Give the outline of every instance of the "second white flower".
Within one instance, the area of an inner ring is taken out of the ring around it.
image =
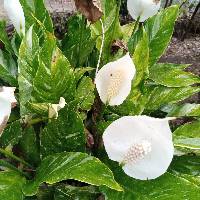
[[[97,74],[95,81],[96,87],[100,97],[103,103],[108,104],[111,106],[118,105],[122,104],[129,94],[131,90],[132,81],[136,72],[136,70],[133,62],[129,54],[126,54],[125,56],[117,60],[118,61],[111,62],[102,67]]]

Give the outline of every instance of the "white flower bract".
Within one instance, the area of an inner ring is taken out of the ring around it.
[[[161,2],[160,0],[128,0],[127,3],[128,10],[133,19],[137,20],[137,19],[140,15],[140,22],[143,22],[150,17],[151,17],[157,13],[160,8]]]
[[[17,101],[16,100],[14,94],[15,88],[11,87],[1,87],[0,90],[0,134],[1,134],[4,128],[5,127],[10,115],[12,106],[14,103],[15,105]]]
[[[22,6],[21,5],[19,0],[4,0],[4,8],[7,13],[7,14],[9,18],[13,24],[16,30],[19,35],[23,35],[24,37],[25,33],[25,18]]]
[[[135,74],[136,70],[133,62],[129,54],[126,54],[126,55],[119,59],[113,62],[111,62],[103,66],[98,72],[95,79],[96,88],[103,103],[108,104],[111,106],[118,105],[122,104],[129,94],[131,90],[131,84]]]
[[[160,176],[166,172],[173,158],[174,150],[172,139],[172,134],[169,125],[169,118],[162,119],[158,119],[146,116],[125,116],[113,122],[105,131],[103,135],[103,140],[106,151],[110,159],[119,162],[122,166],[125,173],[133,178],[143,180],[154,179]]]
[[[59,103],[60,104],[51,104],[49,108],[49,118],[57,118],[58,116],[58,111],[65,107],[66,103],[64,98],[62,97],[61,96]]]

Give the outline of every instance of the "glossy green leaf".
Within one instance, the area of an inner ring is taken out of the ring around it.
[[[46,8],[44,2],[46,1],[42,0],[36,0],[32,1],[28,0],[20,0],[22,6],[25,14],[26,22],[26,27],[29,28],[33,25],[33,24],[38,25],[36,21],[36,19],[40,21],[43,25],[47,31],[52,32],[53,32],[53,24],[50,16]],[[38,34],[41,30],[39,26],[35,26],[34,29]]]
[[[40,116],[41,118],[41,116],[48,117],[49,115],[49,109],[52,104],[48,103],[32,103],[30,102],[26,105],[28,109],[29,111],[30,109],[31,113],[34,113]]]
[[[67,200],[65,199],[72,200],[92,200],[97,199],[99,195],[99,191],[95,187],[91,186],[79,187],[75,187],[68,185],[66,186],[64,186],[56,187],[54,197],[55,200]]]
[[[199,156],[189,155],[186,155],[182,156],[175,156],[171,165],[170,166],[170,170],[174,172],[181,174],[179,175],[185,174],[195,176],[200,176],[200,158]]]
[[[1,49],[0,51],[0,79],[1,79],[8,83],[12,86],[17,86],[17,77],[16,79],[17,73],[17,67],[16,63],[13,58],[12,56],[7,53],[2,51]]]
[[[67,102],[73,99],[76,85],[75,84],[75,77],[72,69],[69,62],[62,53],[55,45],[55,39],[52,34],[47,34],[46,40],[43,48],[40,54],[40,57],[38,69],[33,81],[32,102],[45,103],[47,102],[52,103],[58,103],[60,97],[64,97]],[[51,46],[47,45],[52,42]]]
[[[4,46],[5,44],[5,49],[10,53],[12,53],[13,52],[12,47],[7,34],[6,29],[6,22],[4,21],[0,21],[0,41],[3,42]]]
[[[78,84],[80,80],[83,76],[85,73],[90,72],[94,70],[94,68],[89,67],[85,67],[83,68],[76,68],[74,73],[75,73],[76,84]]]
[[[182,156],[178,156],[174,157],[173,161],[170,166],[170,170],[192,183],[197,186],[200,187],[200,160],[199,156],[191,155],[186,155]]]
[[[173,33],[174,27],[174,25],[179,13],[179,8],[176,4],[163,10],[153,17],[148,19],[145,24],[145,28],[149,37],[150,60],[149,62],[150,66],[154,65],[159,59],[164,52],[168,45],[171,39]]]
[[[102,3],[102,9],[104,14],[102,22],[103,21],[105,36],[102,59],[102,64],[105,64],[109,62],[111,57],[111,47],[115,39],[122,39],[123,35],[122,33],[120,24],[119,19],[119,2],[118,2],[115,0],[108,0],[110,1],[103,0]],[[96,45],[98,50],[100,50],[101,45],[102,41],[102,25],[99,21],[92,25],[91,24],[91,29],[94,36],[98,37],[97,40]]]
[[[137,29],[136,29],[134,33],[132,33],[132,34],[128,41],[127,46],[128,44],[128,49],[130,53],[130,54],[134,54],[135,49],[138,43],[141,39],[142,39],[143,35],[144,30],[143,32],[143,26],[141,26]]]
[[[61,153],[52,155],[47,157],[41,162],[41,166],[37,170],[36,177],[34,181],[29,182],[24,188],[23,192],[27,195],[32,195],[36,193],[40,184],[44,182],[51,184],[62,181],[63,180],[72,179],[94,185],[98,186],[103,185],[119,191],[123,190],[122,189],[115,180],[112,173],[106,165],[102,163],[96,158],[83,153],[73,153]]]
[[[139,90],[140,89],[134,88],[133,88],[131,92],[125,101],[121,105],[113,107],[110,107],[110,110],[117,114],[121,116],[126,115],[141,115],[144,110],[149,99],[150,95],[149,96],[149,91],[147,91],[144,93]]]
[[[48,124],[43,130],[41,133],[41,153],[43,157],[45,157],[54,153],[58,153],[66,151],[68,151],[73,152],[71,151],[77,152],[75,151],[84,152],[85,150],[86,139],[85,136],[84,131],[84,127],[81,119],[77,113],[70,108],[66,106],[66,107],[60,110],[58,119],[52,119]]]
[[[89,55],[92,51],[95,45],[96,37],[92,38],[90,28],[87,26],[86,21],[84,17],[79,15],[74,15],[76,16],[71,17],[68,22],[68,30],[66,35],[62,42],[62,45],[63,51],[65,55],[68,59],[73,67],[79,67],[84,64],[84,63],[87,59]]]
[[[123,40],[126,42],[128,42],[130,37],[131,37],[135,24],[133,21],[132,23],[126,24],[122,26],[121,25],[121,29],[123,36]]]
[[[19,149],[20,149],[22,154],[23,154],[24,159],[29,163],[34,166],[37,166],[40,161],[39,145],[39,141],[38,140],[35,132],[33,128],[34,127],[27,127],[29,128],[25,128],[23,132],[23,136],[20,141],[19,144]]]
[[[24,196],[22,192],[22,187],[25,183],[26,182],[24,177],[21,177],[18,173],[11,171],[1,171],[0,174],[0,199],[3,200],[23,200],[24,198]]]
[[[185,72],[184,70],[188,65],[169,64],[167,63],[160,63],[153,65],[150,69],[150,74],[149,78],[151,79],[158,84],[160,84],[169,87],[182,87],[192,85],[200,82],[200,78],[198,76],[191,74],[193,73]]]
[[[4,171],[11,170],[14,172],[19,173],[19,169],[12,164],[11,164],[8,162],[2,159],[0,159],[0,165],[1,169],[6,170]],[[22,175],[23,173],[23,175],[25,174],[21,171],[20,175],[21,174]]]
[[[200,106],[199,104],[195,104],[185,103],[187,104],[176,105],[169,107],[168,111],[167,109],[168,115],[169,116],[179,117],[188,116],[200,116]]]
[[[192,138],[196,137],[200,137],[200,121],[194,121],[196,122],[187,123],[181,126],[177,129],[175,130],[173,134],[176,136],[190,137]]]
[[[5,148],[10,145],[12,146],[18,143],[21,138],[23,134],[22,132],[22,128],[20,122],[21,121],[16,121],[8,125],[4,131],[3,132],[0,138],[0,146],[4,148]]]
[[[82,110],[86,110],[86,111],[90,110],[92,105],[93,105],[95,97],[94,92],[95,86],[91,79],[92,78],[87,77],[83,77],[78,86],[76,93],[75,99],[79,99],[79,108]]]
[[[162,86],[157,86],[152,92],[150,96],[150,98],[146,108],[148,110],[156,110],[168,104],[171,104],[179,102],[187,98],[200,91],[200,88],[198,87],[187,87],[173,88],[169,88]]]
[[[144,181],[136,180],[130,177],[129,177],[122,172],[122,170],[115,170],[115,177],[117,181],[121,184],[124,189],[124,192],[119,192],[103,187],[102,190],[107,200],[131,200],[136,199],[153,200],[157,199],[162,200],[169,200],[186,199],[195,200],[199,198],[200,198],[200,187],[192,181],[190,180],[168,172],[166,173],[162,176],[154,180],[150,180]]]
[[[179,147],[189,149],[199,150],[200,148],[200,123],[199,121],[195,121],[195,122],[185,124],[174,131],[173,136],[174,134],[174,143],[176,147]]]
[[[133,59],[136,69],[136,77],[134,79],[132,87],[134,87],[138,85],[141,81],[147,78],[149,73],[148,69],[149,57],[149,53],[148,42],[147,35],[143,29],[143,36],[136,46],[133,57]]]
[[[50,14],[48,12],[45,6],[45,1],[43,0],[35,0],[33,1],[34,3],[34,7],[35,7],[34,11],[35,11],[34,13],[36,18],[40,21],[41,21],[43,25],[44,25],[46,30],[52,33],[53,33],[54,29],[53,30],[53,25]]]
[[[36,74],[38,67],[39,63],[38,62],[38,56],[40,49],[39,44],[39,40],[37,36],[33,30],[32,35],[32,48],[31,48],[29,40],[29,36],[27,34],[26,36],[23,40],[20,47],[19,52],[18,64],[20,73],[19,74],[18,80],[19,88],[20,111],[21,115],[24,115],[28,113],[28,111],[26,107],[26,104],[30,101],[33,88],[33,80]]]

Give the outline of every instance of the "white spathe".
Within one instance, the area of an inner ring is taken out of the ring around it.
[[[96,88],[103,103],[108,104],[111,106],[118,105],[122,104],[129,94],[131,90],[132,81],[136,72],[135,66],[128,52],[126,55],[119,59],[113,62],[111,62],[103,66],[98,72],[95,79]]]
[[[106,151],[110,159],[119,162],[123,167],[124,172],[128,175],[136,179],[145,180],[154,179],[160,176],[166,172],[173,158],[174,150],[172,139],[172,133],[169,126],[169,122],[170,118],[160,119],[150,117],[146,116],[125,116],[113,122],[105,131],[103,135],[103,140]]]
[[[7,13],[7,14],[9,18],[13,24],[17,32],[21,37],[21,35],[24,36],[25,34],[25,18],[22,6],[21,5],[19,0],[4,0],[4,8]]]
[[[49,118],[57,118],[58,116],[58,111],[65,107],[66,103],[65,99],[62,97],[61,96],[59,103],[60,104],[51,104],[49,108]]]
[[[127,3],[128,10],[133,19],[137,20],[137,19],[140,15],[140,22],[143,22],[150,17],[151,17],[157,13],[160,8],[161,2],[161,0],[128,0]]]
[[[15,88],[11,87],[1,87],[0,90],[0,135],[3,130],[7,122],[7,121],[9,118],[11,111],[12,105],[17,103],[15,102],[17,102],[14,95]]]

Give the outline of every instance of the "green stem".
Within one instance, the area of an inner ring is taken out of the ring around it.
[[[80,67],[80,58],[82,45],[83,35],[85,24],[85,18],[83,15],[82,17],[81,28],[80,26],[81,30],[81,31],[79,43],[79,47],[77,60],[76,67]]]
[[[117,9],[114,22],[114,26],[112,32],[112,36],[115,34],[117,21],[116,19],[118,19],[120,14],[121,2],[121,0],[119,0]],[[107,57],[107,64],[109,62],[110,58],[110,52]],[[110,42],[109,49],[110,50],[112,46],[112,41],[113,43],[112,39]]]
[[[8,168],[19,173],[24,176],[28,178],[30,178],[29,174],[26,173],[17,168],[11,164],[3,160],[0,160],[0,166]]]
[[[38,118],[30,120],[27,124],[28,127],[38,123],[41,122],[42,122],[49,119],[48,117],[44,117],[42,118]]]
[[[1,148],[0,149],[0,153],[5,155],[6,156],[11,158],[27,166],[31,168],[33,168],[30,164],[20,158],[16,156],[12,153]]]

